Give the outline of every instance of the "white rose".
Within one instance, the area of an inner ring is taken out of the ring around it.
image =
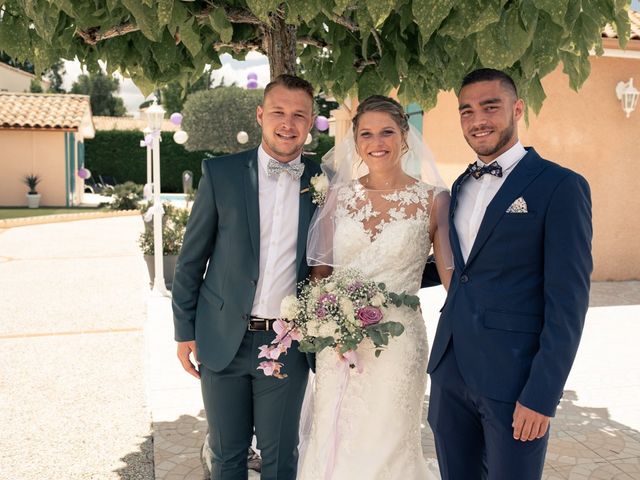
[[[380,307],[383,305],[385,298],[381,293],[377,293],[371,300],[371,306],[376,307]]]
[[[338,329],[338,324],[334,321],[328,321],[320,324],[318,331],[318,336],[323,337],[332,337],[337,338],[338,334],[335,333],[336,329]]]
[[[319,324],[317,321],[313,320],[307,323],[305,327],[306,329],[306,335],[310,336],[315,337],[319,336]]]
[[[324,175],[320,175],[312,177],[311,182],[317,192],[324,192],[328,190],[329,182],[328,183],[328,178]]]
[[[352,301],[347,298],[340,298],[339,300],[339,304],[341,309],[343,313],[347,318],[350,322],[353,319],[354,315],[354,307]]]
[[[332,292],[335,290],[336,286],[337,285],[333,282],[330,282],[325,285],[325,290],[328,292]]]
[[[292,295],[284,297],[281,303],[280,309],[280,313],[281,317],[289,320],[294,319],[297,317],[298,306],[298,302],[296,297]]]

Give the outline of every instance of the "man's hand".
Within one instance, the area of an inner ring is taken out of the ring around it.
[[[546,434],[550,422],[550,418],[526,407],[517,401],[513,416],[513,421],[512,425],[514,429],[514,439],[524,441],[530,441],[541,438]]]
[[[186,371],[193,376],[198,379],[200,379],[200,375],[196,365],[200,364],[197,359],[196,346],[196,341],[187,341],[185,342],[177,342],[177,354],[178,358],[184,369]],[[193,359],[195,364],[190,360],[190,354],[193,354]]]

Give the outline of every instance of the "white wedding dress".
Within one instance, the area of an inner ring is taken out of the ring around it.
[[[372,343],[367,340],[358,347],[357,354],[364,369],[361,373],[340,363],[334,349],[325,349],[317,355],[314,404],[310,437],[302,455],[298,480],[426,480],[439,479],[436,459],[424,459],[421,444],[421,416],[427,380],[426,370],[428,353],[426,329],[421,313],[404,306],[399,308],[392,306],[386,310],[384,320],[401,322],[406,329],[402,336],[391,338],[388,347],[376,359]],[[334,253],[335,263],[343,268],[357,269],[368,279],[385,283],[390,292],[416,294],[419,290],[423,271],[431,245],[429,237],[429,215],[436,189],[421,182],[414,183],[400,190],[386,191],[367,190],[356,180],[339,192],[335,216]]]

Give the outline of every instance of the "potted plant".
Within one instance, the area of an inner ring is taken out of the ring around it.
[[[41,182],[41,178],[35,174],[30,174],[24,177],[23,182],[29,187],[29,191],[26,195],[29,208],[38,208],[39,206],[41,195],[36,191],[37,185]]]
[[[178,255],[182,246],[187,222],[190,212],[186,209],[173,208],[163,216],[162,238],[163,240],[163,271],[166,288],[170,290],[173,282],[173,276]],[[150,285],[152,288],[155,275],[154,252],[154,236],[152,228],[146,228],[141,234],[138,242],[144,256],[148,269],[150,280]]]

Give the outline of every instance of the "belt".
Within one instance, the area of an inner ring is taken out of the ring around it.
[[[277,319],[270,319],[252,316],[251,315],[248,327],[248,331],[273,331],[273,325]]]

